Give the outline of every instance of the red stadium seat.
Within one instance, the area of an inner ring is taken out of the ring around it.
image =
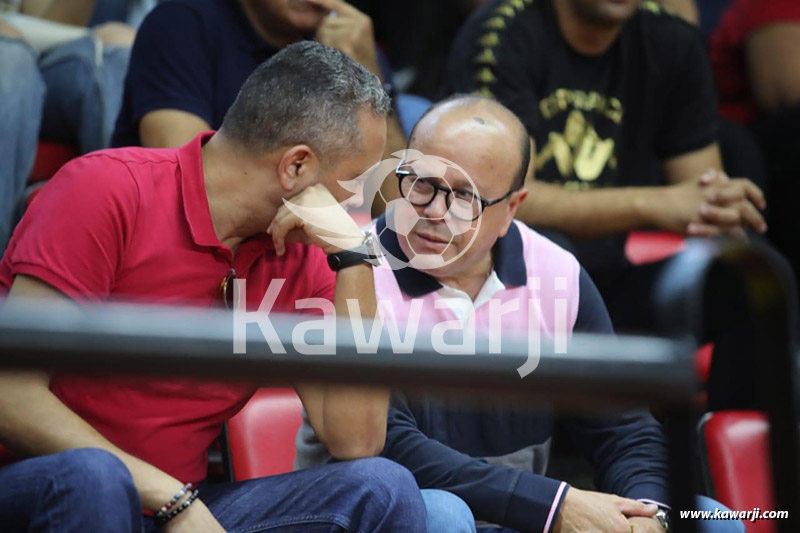
[[[72,159],[80,155],[78,150],[74,146],[66,144],[40,140],[38,143],[36,156],[34,161],[34,165],[29,179],[29,183],[34,183],[48,180],[66,163]]]
[[[695,354],[694,360],[695,366],[695,375],[700,383],[706,384],[708,380],[713,352],[714,343],[708,343],[699,347]]]
[[[770,474],[771,468],[769,453],[769,425],[765,414],[753,411],[722,411],[707,414],[700,423],[700,434],[701,454],[706,482],[715,498],[733,510],[748,511],[757,508],[764,510],[774,510],[773,488]],[[774,521],[760,520],[755,522],[745,521],[746,533],[775,533]]]
[[[650,231],[629,232],[625,247],[625,255],[632,264],[639,265],[659,261],[667,258],[685,249],[686,245],[684,237],[674,233]],[[713,344],[709,343],[700,347],[695,355],[695,372],[698,379],[703,385],[707,382],[713,348]],[[705,404],[705,393],[700,393],[698,400],[699,404]]]
[[[284,473],[292,471],[295,454],[295,438],[302,421],[301,414],[302,404],[294,389],[265,388],[258,391],[239,413],[228,422],[228,443],[234,480],[239,481]]]
[[[677,234],[665,232],[651,232],[641,231],[639,232],[631,232],[628,236],[625,247],[625,254],[631,263],[636,265],[654,262],[667,258],[684,249],[686,245],[683,236]]]

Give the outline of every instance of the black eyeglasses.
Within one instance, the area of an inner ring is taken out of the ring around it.
[[[229,274],[220,282],[220,299],[226,310],[232,310],[234,307],[234,281],[236,278],[236,273],[235,269],[231,268]]]
[[[453,189],[436,184],[431,178],[419,177],[412,171],[398,168],[395,173],[399,181],[399,191],[402,197],[414,206],[423,207],[430,205],[434,200],[439,191],[445,192],[445,203],[449,212],[454,218],[467,222],[475,221],[481,216],[484,210],[509,198],[514,191],[514,188],[502,197],[494,200],[487,200],[472,192],[461,189]]]

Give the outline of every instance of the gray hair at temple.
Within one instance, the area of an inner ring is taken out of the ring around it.
[[[306,143],[326,162],[363,147],[357,113],[365,106],[378,116],[386,117],[390,110],[391,102],[378,77],[336,49],[311,41],[302,41],[288,46],[259,66],[246,80],[235,101],[226,114],[219,132],[249,152],[256,154],[270,153],[282,147]]]

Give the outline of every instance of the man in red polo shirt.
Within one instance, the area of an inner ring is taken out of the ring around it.
[[[117,300],[212,306],[222,302],[220,286],[233,277],[247,279],[247,308],[255,311],[272,279],[287,279],[272,310],[292,312],[298,299],[329,298],[339,313],[346,313],[346,299],[358,299],[362,313],[375,313],[376,306],[371,265],[364,262],[367,237],[344,210],[332,211],[323,229],[301,221],[282,205],[285,198],[308,207],[335,206],[349,194],[336,183],[357,177],[380,159],[385,143],[389,101],[377,78],[340,52],[309,41],[288,47],[258,68],[248,79],[217,133],[206,132],[179,149],[153,150],[134,148],[96,152],[66,165],[38,197],[16,231],[0,266],[0,285],[9,289],[8,305],[21,298],[49,298],[48,306]],[[291,530],[424,531],[426,508],[412,475],[402,467],[381,458],[359,459],[301,473],[197,489],[206,472],[206,450],[224,423],[249,399],[256,385],[183,379],[161,380],[119,376],[100,379],[20,372],[0,374],[0,442],[17,455],[34,457],[0,468],[0,520],[5,530],[114,531],[166,530],[176,532]],[[383,449],[389,393],[380,389],[300,384],[296,387],[316,433],[338,459],[367,458]],[[349,245],[335,248],[322,237],[337,236]],[[335,253],[340,267],[335,273],[325,263]],[[156,514],[142,523],[141,508]]]

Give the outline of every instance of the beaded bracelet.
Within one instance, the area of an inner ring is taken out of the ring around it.
[[[160,516],[160,512],[154,517],[157,525],[162,526],[166,524],[180,514],[196,500],[199,494],[199,490],[194,490],[188,498],[176,508],[166,514]]]
[[[173,496],[168,503],[161,507],[159,511],[155,515],[156,520],[161,519],[166,516],[172,507],[193,487],[192,483],[187,483],[177,492]]]

